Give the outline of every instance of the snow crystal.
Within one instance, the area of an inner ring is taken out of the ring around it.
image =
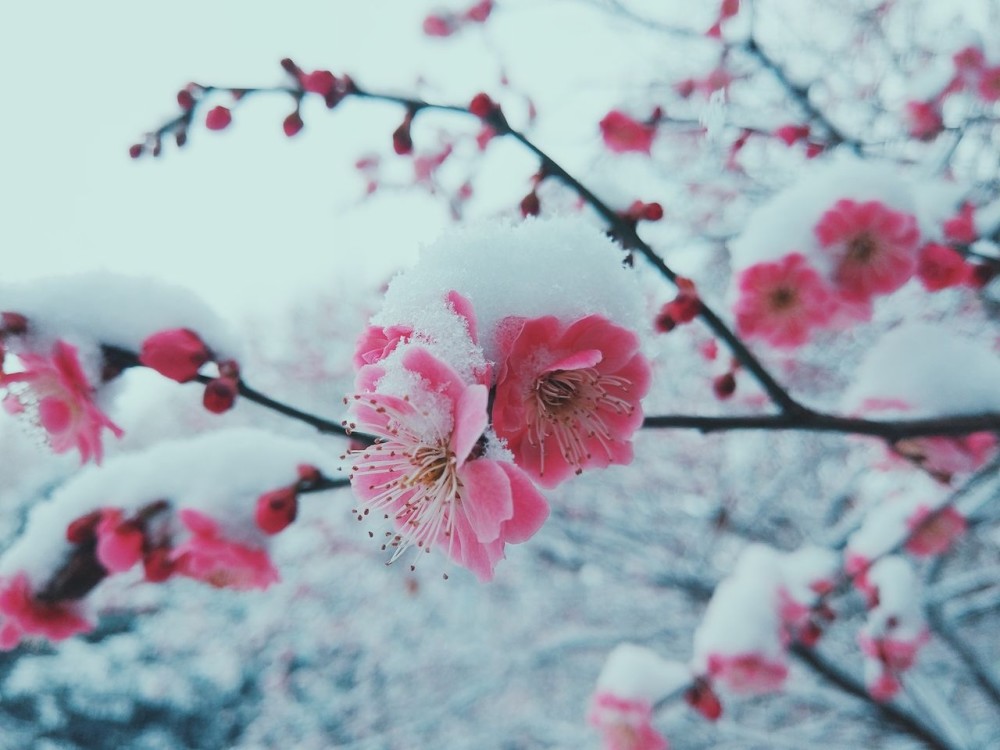
[[[394,278],[387,291],[383,310],[371,319],[374,325],[410,325],[436,334],[436,322],[453,325],[440,317],[443,296],[453,289],[469,299],[476,313],[479,334],[487,359],[498,361],[495,327],[506,316],[538,317],[550,314],[568,322],[590,314],[599,314],[624,327],[635,330],[642,326],[642,295],[632,272],[621,265],[622,250],[583,218],[566,217],[557,219],[529,220],[517,224],[501,221],[487,222],[456,228],[423,249],[418,265]]]

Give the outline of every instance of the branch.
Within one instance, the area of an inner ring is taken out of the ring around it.
[[[926,746],[935,750],[953,750],[950,744],[933,729],[925,724],[918,718],[890,703],[881,703],[874,701],[861,683],[826,659],[813,649],[807,648],[799,644],[792,644],[789,651],[815,673],[841,690],[862,700],[877,710],[883,719],[902,731],[922,741]]]
[[[727,430],[789,430],[859,434],[883,438],[891,442],[914,437],[963,435],[983,431],[1000,432],[1000,413],[987,413],[972,415],[958,415],[907,420],[879,421],[826,414],[803,408],[797,413],[761,415],[711,416],[685,415],[662,415],[645,417],[643,428],[672,429],[693,429],[706,433]]]
[[[635,224],[620,215],[522,133],[512,128],[498,107],[485,116],[474,115],[466,106],[432,103],[421,99],[371,91],[361,88],[349,77],[340,78],[335,101],[328,98],[328,106],[333,106],[343,98],[352,97],[393,103],[406,109],[411,118],[422,111],[434,110],[472,116],[490,126],[498,137],[507,136],[518,142],[540,160],[542,174],[557,179],[573,191],[607,223],[609,233],[616,237],[626,249],[638,251],[666,279],[674,283],[678,276],[652,248],[638,235]],[[749,349],[709,306],[701,302],[699,315],[712,331],[725,342],[733,354],[760,384],[772,401],[784,412],[799,414],[809,411],[793,399]],[[192,122],[196,111],[206,99],[200,95],[190,103],[190,107],[179,116],[147,134],[147,139],[158,144],[163,135],[184,133]],[[298,102],[308,93],[300,87],[257,87],[228,89],[216,86],[198,86],[199,91],[205,93],[227,90],[239,94],[241,99],[247,95],[261,93],[290,95]]]

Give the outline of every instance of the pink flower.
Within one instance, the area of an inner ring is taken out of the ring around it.
[[[943,230],[946,239],[952,242],[963,244],[973,243],[978,237],[978,232],[975,223],[975,207],[966,201],[961,207],[958,213],[943,223]]]
[[[142,559],[145,540],[142,530],[137,523],[124,521],[122,512],[117,509],[106,509],[101,512],[100,520],[96,526],[97,543],[96,554],[99,563],[110,573],[126,572]]]
[[[773,135],[783,141],[786,145],[791,146],[797,142],[808,138],[811,132],[809,125],[787,125],[777,128],[773,133]]]
[[[869,693],[877,702],[886,702],[892,699],[901,689],[901,685],[896,675],[877,660],[866,660],[865,681]]]
[[[379,362],[392,353],[399,344],[408,340],[413,334],[413,330],[410,326],[400,325],[395,325],[387,327],[370,326],[362,333],[358,340],[352,362],[356,369]]]
[[[834,309],[834,298],[819,274],[809,266],[801,254],[793,253],[778,261],[759,263],[744,270],[739,277],[739,297],[735,309],[738,330],[741,336],[762,338],[775,347],[794,348],[807,342],[813,329],[820,328],[830,323]]]
[[[189,329],[180,328],[159,331],[146,338],[142,343],[139,359],[142,364],[173,380],[182,383],[191,381],[196,377],[201,366],[210,360],[211,356],[205,344],[197,334]]]
[[[493,421],[497,435],[506,441],[518,465],[543,486],[552,487],[586,468],[631,463],[632,455],[631,436],[643,421],[640,400],[649,389],[651,374],[649,363],[639,351],[639,341],[635,334],[595,314],[565,325],[552,315],[535,319],[508,318],[501,322],[500,346],[503,357],[496,384]]]
[[[222,535],[219,523],[211,517],[192,509],[184,509],[177,513],[182,523],[191,533],[191,537],[172,551],[170,558],[175,573],[202,581],[219,588],[227,587],[239,590],[264,589],[280,579],[265,550],[228,540]]]
[[[918,463],[934,476],[947,483],[955,474],[967,474],[975,471],[984,465],[995,453],[997,446],[997,439],[992,433],[980,432],[964,436],[951,437],[945,436],[927,437],[898,441],[895,447],[898,453]]]
[[[960,253],[948,246],[935,243],[929,243],[920,250],[917,269],[917,275],[922,285],[929,291],[936,291],[964,284],[968,281],[971,275],[970,267]]]
[[[608,692],[601,692],[594,696],[588,716],[588,723],[601,731],[605,750],[668,750],[669,746],[665,739],[652,726],[652,706],[648,701],[636,699],[625,699]]]
[[[961,537],[967,529],[967,523],[963,515],[951,505],[936,512],[933,518],[930,518],[932,510],[922,504],[906,522],[912,533],[905,545],[906,551],[916,556],[930,556],[942,554],[948,550],[954,541]]]
[[[895,673],[902,672],[911,668],[921,647],[930,639],[927,630],[923,630],[911,638],[903,638],[886,636],[878,637],[873,637],[863,632],[858,634],[858,642],[863,653],[879,661],[888,669]]]
[[[90,631],[94,626],[80,614],[74,602],[63,601],[49,602],[39,601],[32,592],[27,576],[22,572],[10,579],[0,582],[0,650],[9,650],[15,647],[23,635],[38,635],[53,641],[62,640],[79,633]]]
[[[892,293],[912,277],[916,267],[915,253],[920,237],[915,218],[911,215],[893,210],[878,201],[857,202],[849,199],[841,199],[822,216],[814,230],[821,245],[835,261],[834,280],[839,291],[846,300],[853,302],[868,302],[873,295]]]
[[[978,78],[977,89],[980,96],[983,100],[989,103],[994,103],[1000,100],[1000,66],[993,66],[991,67],[986,67],[981,70]]]
[[[759,653],[726,654],[712,653],[707,658],[708,675],[715,680],[723,683],[734,693],[752,694],[772,692],[781,690],[788,673],[787,665],[781,661],[771,659]]]
[[[612,110],[599,123],[603,140],[608,149],[615,153],[638,152],[649,154],[656,132],[655,126],[640,123],[619,110]]]
[[[82,464],[92,458],[99,464],[103,456],[101,428],[109,429],[117,438],[124,434],[93,402],[94,390],[86,378],[79,361],[76,348],[60,340],[55,343],[50,358],[35,353],[27,353],[19,355],[25,370],[17,373],[0,373],[0,385],[22,383],[27,386],[26,390],[7,394],[5,406],[18,412],[31,408],[35,410],[37,421],[48,434],[49,442],[55,452],[62,453],[75,448],[80,452]]]
[[[378,364],[363,368],[357,379],[362,393],[354,397],[352,409],[357,429],[377,437],[374,446],[350,452],[352,487],[365,504],[392,518],[398,531],[385,546],[394,548],[390,563],[409,548],[443,547],[450,558],[471,570],[481,581],[491,580],[495,564],[504,557],[504,544],[524,542],[538,530],[548,514],[547,503],[516,465],[484,456],[488,390],[482,383],[465,384],[457,373],[422,347],[411,346],[400,360],[404,370],[420,380],[404,398],[374,391],[384,372]]]
[[[904,114],[907,130],[912,137],[923,140],[932,139],[942,131],[944,125],[938,106],[932,102],[910,101],[906,105]]]

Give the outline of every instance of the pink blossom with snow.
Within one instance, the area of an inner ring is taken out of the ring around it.
[[[103,456],[101,433],[104,428],[119,438],[124,433],[98,408],[93,399],[94,391],[81,366],[75,347],[59,339],[53,346],[50,357],[31,352],[18,354],[25,370],[14,373],[0,373],[0,384],[7,387],[8,392],[4,400],[5,408],[16,413],[30,412],[47,434],[50,445],[55,452],[62,453],[75,448],[79,451],[82,464],[93,458],[99,464]],[[22,384],[24,389],[10,389],[11,384]]]
[[[650,702],[642,699],[625,699],[608,692],[601,692],[594,696],[588,716],[588,723],[601,731],[604,750],[668,750],[669,746],[665,738],[652,727],[652,706]]]
[[[714,653],[709,655],[707,663],[709,677],[724,684],[734,693],[755,694],[781,691],[788,674],[788,668],[784,659],[771,658],[761,653],[748,652],[739,654],[724,654]]]
[[[738,330],[741,336],[761,338],[776,347],[793,348],[806,343],[815,329],[825,327],[831,320],[834,309],[834,297],[828,286],[800,253],[793,253],[775,262],[762,262],[749,267],[741,273],[738,281],[739,295],[735,309]]]
[[[833,278],[839,292],[847,300],[853,302],[867,302],[872,296],[894,292],[911,278],[916,268],[916,251],[920,235],[914,215],[894,210],[879,201],[856,202],[850,199],[841,199],[821,217],[814,230],[818,241],[835,262]]]
[[[217,520],[197,510],[187,508],[179,511],[178,518],[191,535],[186,541],[174,548],[170,556],[174,572],[209,584],[218,588],[233,588],[238,590],[263,589],[278,581],[279,577],[266,550],[246,545],[226,538]]]
[[[399,355],[400,375],[406,382],[406,395],[395,395],[379,389],[386,372],[381,365],[368,365],[358,373],[359,392],[350,403],[357,430],[376,436],[376,445],[349,453],[352,487],[366,505],[391,517],[398,531],[387,546],[394,548],[391,562],[409,548],[442,547],[450,558],[471,570],[483,581],[491,580],[496,563],[504,557],[505,544],[527,541],[540,527],[548,515],[548,505],[522,470],[509,461],[485,434],[488,423],[486,385],[465,383],[454,369],[421,346],[412,345]]]
[[[946,506],[936,511],[922,504],[906,521],[912,532],[905,545],[906,551],[916,556],[923,557],[942,554],[948,550],[956,540],[966,533],[968,525],[964,516],[952,506]]]
[[[631,463],[633,453],[630,438],[643,422],[640,401],[648,391],[651,379],[651,366],[640,352],[638,336],[598,315],[589,315],[567,325],[552,315],[534,319],[508,319],[500,325],[506,334],[499,343],[504,358],[499,367],[493,411],[494,426],[498,436],[506,441],[518,465],[543,486],[552,487],[587,468]]]
[[[65,601],[48,602],[39,600],[36,593],[32,591],[30,582],[24,573],[20,573],[0,582],[0,650],[12,650],[24,636],[40,636],[53,641],[62,640],[77,634],[90,631],[93,627],[92,623],[83,616],[75,602]]]
[[[141,527],[137,523],[125,520],[121,510],[112,508],[102,510],[100,520],[96,526],[97,545],[96,550],[97,559],[110,574],[127,571],[142,559],[145,540]]]

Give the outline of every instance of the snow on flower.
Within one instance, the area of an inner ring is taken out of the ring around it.
[[[894,210],[879,201],[858,202],[851,199],[841,199],[821,217],[815,228],[816,238],[835,261],[833,277],[839,292],[848,300],[854,302],[866,302],[874,295],[892,293],[911,278],[916,268],[916,251],[920,235],[914,216]]]
[[[176,573],[188,577],[205,582],[219,588],[227,587],[239,590],[264,589],[280,579],[265,549],[240,543],[227,538],[216,520],[205,514],[190,508],[184,508],[177,515],[191,535],[187,540],[174,548],[170,558]]]
[[[648,391],[651,375],[649,363],[639,351],[639,339],[631,332],[593,314],[567,325],[553,316],[527,320],[511,318],[500,326],[507,336],[501,345],[504,355],[498,374],[493,412],[495,430],[514,454],[515,462],[544,487],[552,487],[587,468],[630,463],[633,455],[629,439],[642,422],[640,400]]]
[[[427,550],[435,546],[443,548],[447,555],[485,581],[492,578],[495,565],[503,557],[505,544],[525,541],[535,533],[548,515],[547,503],[509,456],[487,432],[487,386],[464,381],[457,371],[421,346],[411,345],[398,351],[381,365],[368,365],[358,373],[359,393],[349,400],[353,423],[359,431],[376,436],[376,445],[346,454],[351,466],[351,482],[356,494],[371,508],[391,517],[397,530],[386,545],[394,549],[390,563],[411,547]]]
[[[101,433],[105,428],[118,438],[124,433],[94,404],[94,390],[83,371],[75,347],[63,341],[56,341],[50,356],[29,352],[18,355],[24,371],[13,373],[0,373],[0,385],[6,386],[8,393],[4,400],[6,407],[16,413],[27,413],[46,431],[51,448],[59,454],[77,448],[83,464],[92,458],[99,464],[103,456]]]
[[[40,636],[53,641],[62,640],[76,634],[90,631],[93,627],[92,623],[82,615],[76,603],[67,601],[44,602],[33,590],[27,576],[23,573],[19,573],[10,578],[0,579],[0,650],[12,650],[24,636]]]
[[[669,746],[664,737],[652,727],[652,706],[648,701],[633,699],[622,699],[610,693],[599,693],[594,697],[588,716],[588,722],[601,732],[605,750],[668,750]]]
[[[831,292],[823,280],[800,253],[793,253],[778,261],[758,263],[744,270],[738,278],[739,296],[735,309],[738,330],[741,336],[762,338],[774,346],[792,348],[807,342],[813,330],[827,325],[831,319],[834,301]]]
[[[667,661],[651,650],[629,643],[621,643],[609,653],[598,679],[588,714],[588,722],[600,730],[607,750],[665,750],[668,746],[663,738],[652,726],[652,705],[690,683],[690,673],[686,667],[676,662]]]
[[[735,693],[764,693],[780,690],[788,674],[785,634],[782,626],[780,589],[783,583],[782,556],[777,551],[762,545],[751,545],[741,555],[733,573],[718,585],[694,636],[693,668],[696,672],[724,685]]]
[[[919,650],[930,638],[922,613],[919,581],[912,567],[902,557],[890,556],[877,561],[868,571],[868,579],[877,591],[877,604],[869,612],[865,623],[858,635],[859,646],[867,658],[866,669],[866,683],[871,694],[878,700],[890,699],[899,688],[898,675],[912,666]]]

